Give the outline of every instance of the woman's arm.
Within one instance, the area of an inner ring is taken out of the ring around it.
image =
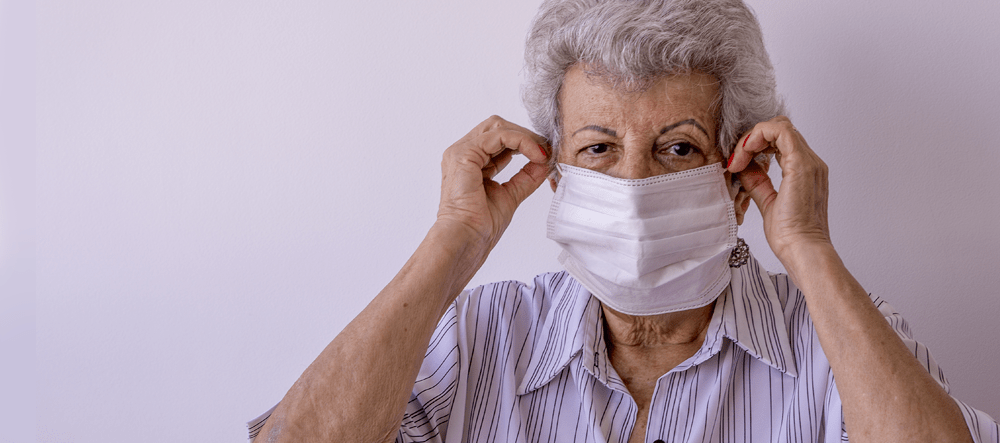
[[[262,428],[257,439],[264,442],[342,441],[391,441],[399,427],[427,346],[439,319],[483,263],[509,223],[516,207],[542,183],[547,175],[546,152],[539,147],[545,140],[532,132],[494,116],[487,120],[446,151],[442,162],[443,184],[438,219],[416,251],[396,276],[372,301],[322,352],[293,385]],[[514,151],[526,154],[530,162],[507,183],[498,184],[491,178],[508,163]]]
[[[866,292],[845,267],[830,240],[827,219],[828,169],[786,118],[778,117],[754,127],[736,148],[728,169],[733,172],[743,171],[740,175],[741,181],[760,210],[768,243],[804,296],[822,347],[830,363],[842,401],[846,426],[852,442],[972,442],[971,435],[957,404],[918,362],[874,305]],[[754,154],[776,148],[776,158],[782,170],[781,191],[775,191],[766,173],[751,161]]]
[[[830,362],[841,398],[849,436],[853,442],[875,442],[896,441],[919,442],[972,442],[971,436],[958,405],[917,360],[875,306],[866,292],[847,270],[832,246],[814,247],[803,245],[788,252],[782,262],[806,298],[807,305],[823,349]]]

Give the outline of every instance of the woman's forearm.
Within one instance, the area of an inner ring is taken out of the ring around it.
[[[335,441],[390,441],[400,425],[403,413],[428,344],[439,319],[484,261],[488,249],[459,226],[434,226],[399,273],[372,301],[322,352],[293,385],[261,430],[257,441],[270,442]]]
[[[917,361],[872,302],[866,292],[847,270],[831,245],[809,245],[791,249],[782,261],[796,285],[802,290],[822,347],[830,362],[843,405],[846,426],[852,442],[918,441],[937,442],[955,441],[972,442],[971,437],[958,406]]]
[[[508,225],[518,205],[543,183],[548,173],[546,143],[544,137],[492,115],[445,151],[442,160],[442,186],[437,221],[416,251],[396,276],[372,301],[322,352],[300,377],[275,409],[258,435],[264,442],[337,441],[389,441],[397,431],[430,339],[441,316],[479,268]],[[504,184],[491,179],[504,168],[514,153],[523,154],[530,160]]]

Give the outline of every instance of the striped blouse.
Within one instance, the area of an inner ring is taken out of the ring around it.
[[[627,442],[636,422],[637,406],[611,364],[605,344],[601,303],[566,272],[539,274],[531,285],[518,282],[493,283],[463,292],[440,321],[431,340],[395,441],[399,442]],[[843,421],[842,406],[830,366],[821,348],[801,293],[786,275],[768,275],[752,257],[743,267],[733,269],[731,285],[719,296],[703,345],[694,355],[659,378],[648,411],[646,442],[839,442],[848,440]],[[887,303],[873,295],[873,301],[919,361],[947,391],[948,381],[924,345],[913,340],[906,321]],[[990,416],[957,401],[976,442],[1000,443],[1000,427]],[[252,441],[271,411],[248,423]]]

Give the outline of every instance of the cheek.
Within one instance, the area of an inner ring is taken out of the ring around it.
[[[567,157],[567,151],[566,147],[562,146],[559,147],[556,157],[556,161],[562,163],[564,163]]]
[[[716,150],[706,153],[706,165],[721,162],[725,163],[726,159],[721,151],[722,150]]]
[[[694,169],[711,164],[711,162],[707,156],[701,153],[680,157],[671,157],[661,158],[660,163],[666,168],[667,172],[678,172],[686,170]]]
[[[573,154],[572,149],[562,146],[559,150],[556,156],[556,162],[576,166]]]

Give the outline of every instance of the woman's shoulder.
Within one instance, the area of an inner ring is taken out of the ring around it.
[[[564,271],[540,274],[528,282],[511,280],[491,283],[467,289],[458,296],[441,319],[433,336],[422,369],[431,373],[442,366],[442,362],[460,359],[471,368],[492,368],[500,362],[500,366],[509,369],[513,378],[509,382],[518,386],[539,343],[548,343],[544,339],[548,330],[566,322],[577,313],[579,300],[584,299],[584,306],[588,297],[580,297],[578,284]],[[466,352],[454,352],[462,347]]]
[[[555,302],[568,296],[574,288],[569,284],[571,279],[566,271],[541,273],[528,282],[513,280],[494,282],[467,289],[455,299],[454,306],[456,314],[467,319],[486,319],[510,322],[516,319],[536,323],[542,320]]]
[[[785,318],[789,325],[790,332],[803,328],[812,329],[812,324],[805,296],[788,275],[783,273],[769,273],[768,274],[775,289],[778,300],[784,312]],[[869,298],[882,315],[890,324],[895,331],[904,339],[912,336],[908,323],[903,317],[887,300],[876,294],[868,293]],[[800,325],[802,328],[797,328],[793,325]]]

